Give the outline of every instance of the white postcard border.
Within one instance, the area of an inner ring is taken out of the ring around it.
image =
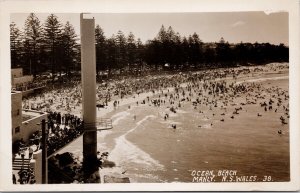
[[[300,91],[299,87],[300,83],[299,44],[299,0],[229,0],[224,1],[220,0],[151,0],[91,0],[87,1],[79,0],[46,0],[42,1],[34,0],[12,1],[0,1],[0,8],[0,84],[0,168],[0,190],[11,191],[58,191],[66,190],[73,191],[94,191],[98,190],[123,191],[193,191],[208,190],[212,191],[221,190],[236,190],[240,191],[261,190],[275,191],[294,190],[299,190],[300,174],[299,150],[300,144],[299,138],[300,134],[300,99]],[[290,103],[290,171],[291,182],[265,182],[243,183],[163,183],[156,184],[148,183],[114,184],[86,184],[32,185],[13,185],[11,179],[11,170],[12,166],[11,159],[11,115],[10,110],[11,106],[10,95],[10,58],[9,33],[10,13],[28,13],[32,12],[47,13],[78,13],[82,12],[97,13],[134,13],[157,12],[233,12],[249,11],[264,11],[267,13],[284,11],[289,13],[289,29],[290,77],[289,81]]]

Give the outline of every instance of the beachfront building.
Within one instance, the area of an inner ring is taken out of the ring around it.
[[[20,91],[24,90],[28,90],[27,88],[33,80],[33,76],[31,75],[23,75],[23,69],[21,68],[13,68],[15,69],[11,69],[11,81],[12,89],[14,89]]]
[[[11,106],[12,128],[12,139],[14,143],[17,140],[23,139],[26,143],[27,142],[31,134],[41,129],[40,122],[41,124],[42,119],[47,119],[47,113],[31,110],[22,110],[22,92],[18,91],[12,91],[11,94]]]
[[[47,113],[31,110],[22,110],[22,92],[18,91],[11,91],[11,107],[12,129],[12,144],[20,140],[22,140],[26,145],[30,144],[29,137],[35,132],[41,130],[41,124],[40,124],[43,119],[47,120]],[[23,151],[25,155],[24,159],[20,157],[20,155],[13,153],[13,173],[19,181],[18,173],[21,171],[25,171],[29,172],[30,168],[33,171],[35,183],[42,183],[42,150],[38,149],[34,152],[32,157],[30,156],[29,149],[26,148],[26,150],[18,150]],[[13,147],[14,150],[14,144]]]
[[[19,135],[22,122],[22,93],[18,91],[12,91],[11,94],[11,109],[12,127],[12,131],[13,141],[15,141],[16,140],[18,135]]]
[[[41,89],[45,88],[45,82],[43,81],[34,81],[34,79],[32,75],[23,75],[23,69],[21,68],[15,68],[11,69],[11,90],[14,91],[22,91],[22,97],[25,97],[30,94]]]

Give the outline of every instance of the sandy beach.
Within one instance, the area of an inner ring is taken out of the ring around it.
[[[288,109],[288,64],[271,64],[266,66],[248,67],[250,73],[243,73],[234,78],[229,76],[213,80],[181,83],[179,87],[168,87],[152,92],[133,94],[120,99],[117,108],[113,104],[114,100],[110,101],[106,107],[97,109],[97,118],[112,118],[113,130],[98,131],[98,148],[100,152],[109,152],[108,159],[117,165],[113,168],[105,168],[100,171],[101,175],[114,173],[120,176],[128,176],[131,182],[192,182],[193,177],[191,174],[193,170],[236,170],[239,176],[246,176],[257,175],[258,181],[262,181],[264,176],[271,176],[273,181],[289,181],[289,125],[288,120],[289,116]],[[237,87],[223,94],[217,93],[213,94],[208,90],[203,89],[204,84],[221,82],[226,79],[226,88]],[[57,153],[71,152],[80,158],[82,153],[82,136]],[[80,116],[80,105],[72,110],[72,114]],[[161,100],[159,105],[152,102],[155,100]],[[245,87],[247,91],[238,90]],[[220,177],[214,179],[220,182]],[[174,100],[169,98],[174,95]],[[196,102],[197,98],[202,102]],[[280,118],[284,117],[284,123]]]

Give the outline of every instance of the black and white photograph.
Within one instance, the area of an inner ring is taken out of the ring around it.
[[[300,176],[292,174],[300,168],[292,169],[299,165],[299,154],[292,145],[296,139],[299,145],[299,127],[295,113],[299,112],[291,101],[294,86],[298,85],[300,79],[292,80],[299,61],[291,58],[299,46],[291,45],[291,11],[287,10],[275,11],[266,10],[236,11],[151,11],[120,11],[87,11],[79,7],[77,11],[10,11],[7,23],[9,29],[8,60],[5,64],[9,91],[6,95],[11,102],[5,112],[10,116],[9,122],[10,128],[5,128],[10,136],[0,136],[7,139],[5,159],[9,163],[6,174],[12,190],[41,185],[66,185],[71,190],[73,186],[92,185],[98,189],[105,185],[154,184],[158,191],[161,185],[169,186],[166,190],[173,190],[172,185],[194,185],[192,191],[204,184],[221,188],[223,184],[246,184],[256,190],[261,190],[259,184],[268,185],[279,183],[293,185],[290,190],[297,190],[300,184],[295,182]],[[297,161],[293,167],[291,160]]]

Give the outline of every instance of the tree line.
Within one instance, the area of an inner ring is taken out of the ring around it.
[[[116,70],[120,70],[133,73],[147,69],[159,69],[172,70],[216,68],[223,67],[232,67],[241,65],[258,64],[263,64],[273,62],[288,62],[289,56],[289,48],[283,44],[275,45],[268,43],[242,43],[232,44],[222,38],[217,42],[204,43],[196,32],[187,37],[183,37],[170,26],[167,29],[162,25],[156,37],[143,43],[130,32],[126,37],[122,31],[120,31],[110,37],[106,37],[102,28],[98,24],[95,29],[96,64],[97,70],[97,75],[104,71],[110,73]],[[80,47],[78,35],[76,34],[73,26],[68,22],[62,24],[56,15],[50,14],[42,25],[39,19],[34,13],[30,13],[25,22],[23,30],[20,30],[13,21],[10,25],[11,63],[12,68],[22,67],[25,74],[29,74],[38,75],[45,72],[50,72],[53,74],[62,74],[71,75],[71,72],[80,71]]]
[[[78,38],[72,25],[68,21],[63,25],[54,14],[50,14],[43,25],[34,13],[30,13],[25,21],[24,30],[20,30],[13,21],[10,25],[11,62],[11,68],[22,67],[25,74],[31,74],[35,76],[45,72],[51,72],[52,74],[59,73],[63,73],[70,74],[71,71],[78,70],[76,67],[80,61],[80,46],[77,42]]]

